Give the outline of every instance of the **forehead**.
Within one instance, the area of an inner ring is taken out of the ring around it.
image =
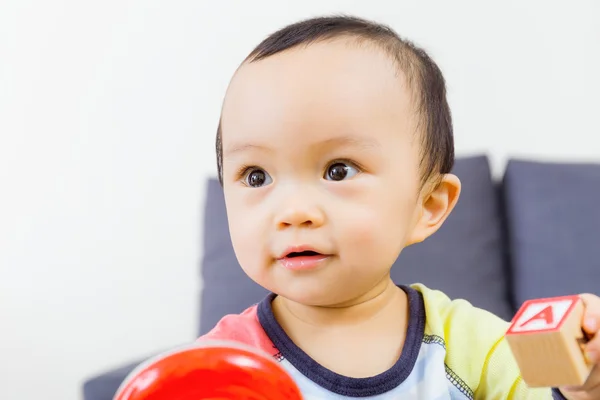
[[[400,128],[411,118],[411,100],[404,75],[387,54],[376,46],[349,40],[337,39],[297,47],[264,59],[241,66],[232,80],[225,98],[222,118],[224,151],[228,144],[239,139],[274,140],[278,138],[289,140],[286,135],[293,133],[295,139],[310,139],[311,135],[338,134],[368,133],[364,129],[384,124],[395,124]]]

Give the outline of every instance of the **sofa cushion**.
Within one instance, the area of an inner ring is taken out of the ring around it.
[[[112,400],[114,397],[121,384],[127,377],[142,361],[137,361],[137,362],[126,365],[91,378],[85,381],[83,387],[83,400]]]
[[[600,258],[598,254],[600,239],[600,164],[575,164],[509,160],[503,181],[508,223],[508,232],[511,251],[510,257],[514,282],[514,301],[518,306],[528,299],[589,292],[600,294]]]
[[[392,277],[396,283],[412,283],[419,282],[444,291],[451,297],[467,299],[475,305],[489,310],[506,319],[510,318],[512,311],[507,301],[507,295],[502,246],[503,239],[501,221],[499,217],[496,190],[492,181],[487,156],[476,156],[457,159],[454,170],[461,180],[463,185],[461,197],[454,211],[439,231],[424,242],[405,249],[392,268]],[[204,238],[204,249],[201,271],[203,282],[200,312],[200,335],[207,333],[225,314],[241,312],[250,305],[260,301],[268,292],[250,280],[241,269],[234,253],[229,235],[226,212],[222,189],[216,179],[210,179],[208,183],[205,211]]]

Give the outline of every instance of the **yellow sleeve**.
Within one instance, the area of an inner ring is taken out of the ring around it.
[[[529,388],[521,377],[518,367],[506,340],[502,336],[487,353],[484,365],[476,394],[475,399],[521,399],[526,400],[549,399],[553,399],[552,390],[545,388]]]
[[[522,380],[517,364],[504,337],[509,323],[482,309],[475,307],[465,300],[452,300],[440,291],[430,289],[420,283],[411,286],[423,294],[426,317],[425,335],[442,338],[446,350],[445,365],[447,375],[454,385],[463,388],[474,400],[513,400],[546,400],[553,399],[552,389],[546,388],[529,388]]]

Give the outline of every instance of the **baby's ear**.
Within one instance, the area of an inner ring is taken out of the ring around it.
[[[421,242],[434,233],[440,228],[457,203],[461,189],[461,183],[457,176],[450,174],[444,174],[438,185],[429,189],[425,188],[418,207],[415,225],[408,241],[407,246],[412,244]]]

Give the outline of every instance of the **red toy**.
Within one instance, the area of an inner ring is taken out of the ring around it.
[[[230,342],[207,342],[166,353],[148,361],[134,370],[123,383],[115,395],[114,400],[278,400],[303,400],[300,392],[294,381],[280,365],[268,355],[260,353],[256,350]]]

